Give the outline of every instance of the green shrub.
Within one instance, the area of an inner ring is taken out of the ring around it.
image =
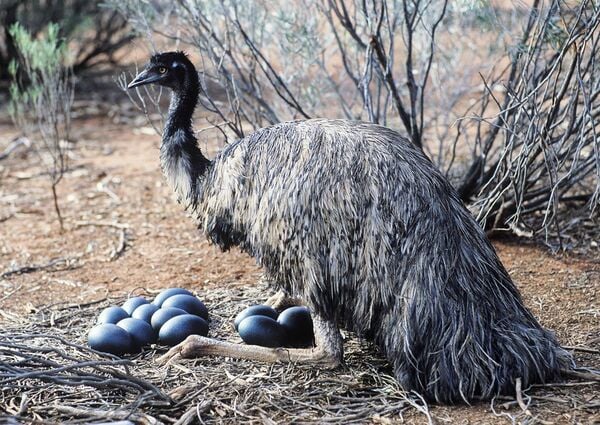
[[[62,230],[63,222],[58,203],[56,188],[67,168],[67,158],[66,151],[68,144],[74,88],[71,69],[69,63],[66,45],[59,37],[59,25],[50,23],[42,36],[34,37],[18,23],[11,26],[9,31],[15,43],[19,58],[10,62],[9,72],[13,80],[10,89],[10,97],[9,112],[15,124],[32,143],[46,169],[50,179],[55,209]]]

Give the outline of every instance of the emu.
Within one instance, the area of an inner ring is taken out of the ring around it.
[[[540,325],[523,303],[519,293],[485,235],[460,200],[455,190],[420,150],[395,131],[370,123],[323,119],[288,122],[264,128],[228,146],[211,161],[202,155],[192,130],[192,116],[199,95],[199,78],[195,67],[182,51],[156,54],[129,85],[129,89],[153,82],[173,90],[160,150],[161,168],[176,196],[212,242],[224,250],[236,245],[259,262],[269,282],[288,297],[302,300],[314,313],[315,348],[281,349],[235,344],[194,335],[170,351],[167,356],[221,355],[264,361],[310,362],[325,367],[334,367],[342,361],[343,349],[339,327],[351,330],[375,342],[393,366],[395,376],[405,390],[414,390],[430,400],[442,403],[468,402],[514,392],[516,380],[520,378],[524,387],[558,379],[562,371],[574,368],[572,356],[560,347],[553,334]],[[280,305],[290,300],[279,298]]]

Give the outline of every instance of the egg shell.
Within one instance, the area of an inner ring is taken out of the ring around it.
[[[110,324],[115,324],[121,320],[125,318],[129,317],[129,315],[123,308],[116,306],[110,306],[103,310],[98,317],[97,322],[99,324],[109,323]]]
[[[186,289],[182,288],[170,288],[165,290],[164,290],[158,294],[155,298],[152,303],[160,307],[161,307],[165,300],[175,295],[182,294],[189,295],[193,296],[193,293]]]
[[[271,307],[266,305],[253,305],[242,310],[236,317],[234,321],[234,326],[237,331],[241,321],[248,317],[260,315],[261,316],[266,316],[276,320],[279,314]]]
[[[129,315],[131,315],[136,308],[143,304],[148,304],[149,302],[144,298],[140,296],[136,296],[128,299],[125,301],[122,307],[128,314]]]
[[[286,345],[293,347],[306,347],[314,345],[313,324],[309,308],[302,306],[294,306],[283,311],[278,317],[277,322],[284,328],[287,335]]]
[[[201,317],[206,320],[208,320],[208,311],[206,307],[197,297],[189,295],[183,294],[177,294],[166,299],[162,304],[161,308],[172,307],[180,308],[190,314],[193,314]]]
[[[131,316],[133,318],[143,320],[148,323],[150,323],[152,315],[160,308],[153,304],[142,304],[134,310]]]
[[[270,317],[257,315],[247,317],[241,321],[238,327],[238,331],[240,336],[245,343],[253,345],[258,345],[268,347],[284,347],[286,340],[286,333],[283,327],[275,320]]]
[[[170,319],[160,328],[159,335],[159,341],[164,344],[171,346],[177,345],[191,335],[196,335],[207,336],[209,327],[208,323],[200,317],[190,314],[185,314],[176,316]]]
[[[186,311],[179,308],[171,307],[162,307],[156,311],[153,315],[151,319],[151,324],[154,330],[158,332],[163,325],[170,319],[176,316],[188,314]]]
[[[119,355],[133,352],[134,348],[132,339],[129,333],[124,329],[114,324],[108,323],[104,323],[93,327],[88,334],[88,344],[92,349],[103,352]]]
[[[130,318],[126,318],[117,323],[117,326],[122,328],[130,334],[135,348],[141,348],[142,346],[156,342],[156,333],[152,327],[146,322],[140,319]]]

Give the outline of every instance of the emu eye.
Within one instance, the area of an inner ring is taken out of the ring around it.
[[[159,73],[162,74],[166,73],[167,72],[167,68],[163,67],[159,67],[158,70]]]

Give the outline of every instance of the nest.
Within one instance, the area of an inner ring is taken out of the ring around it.
[[[159,365],[156,360],[168,347],[153,346],[132,357],[122,358],[94,351],[86,346],[86,336],[100,311],[107,306],[122,303],[124,299],[107,299],[84,305],[66,305],[41,308],[26,318],[21,318],[0,332],[0,409],[12,421],[42,423],[87,423],[100,420],[124,421],[145,424],[234,423],[389,423],[407,416],[420,415],[419,423],[434,421],[428,405],[417,394],[406,394],[398,385],[387,363],[371,345],[353,335],[345,334],[345,364],[335,370],[321,370],[310,366],[294,364],[261,364],[249,361],[208,357]],[[268,293],[263,285],[249,287],[215,288],[199,293],[211,312],[210,337],[242,343],[232,328],[233,317],[244,307],[262,302]],[[524,401],[507,400],[504,409],[517,408]],[[495,415],[511,415],[504,412]]]
[[[18,325],[0,333],[0,382],[7,413],[21,420],[83,423],[98,419],[125,420],[142,423],[240,422],[309,422],[356,423],[387,415],[398,415],[411,406],[392,375],[386,362],[366,343],[350,337],[346,341],[346,365],[334,371],[319,370],[309,366],[285,364],[266,365],[242,360],[204,357],[160,366],[155,361],[167,348],[154,346],[133,357],[124,359],[94,351],[86,346],[87,331],[92,327],[100,311],[109,305],[120,304],[123,300],[112,299],[86,305],[42,308]],[[241,343],[231,325],[236,314],[246,306],[264,301],[267,289],[255,286],[235,289],[212,289],[200,295],[211,311],[210,336]]]

